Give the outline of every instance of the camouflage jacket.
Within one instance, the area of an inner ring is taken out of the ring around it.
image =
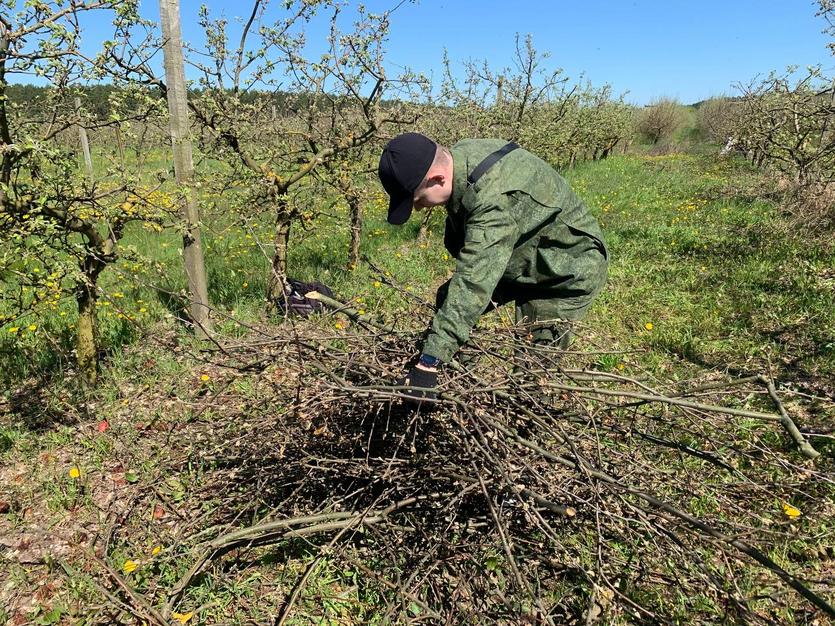
[[[547,163],[522,148],[510,152],[484,173],[474,185],[468,185],[467,178],[483,159],[507,143],[497,139],[462,140],[451,148],[453,159],[453,181],[452,194],[446,206],[445,246],[457,261],[455,271],[449,283],[447,296],[435,315],[422,352],[447,361],[467,341],[472,328],[490,303],[494,291],[500,283],[504,293],[534,289],[539,297],[578,298],[595,294],[605,281],[605,271],[600,271],[608,255],[599,225],[562,177]]]

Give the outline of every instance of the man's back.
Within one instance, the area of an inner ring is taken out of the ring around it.
[[[455,257],[463,244],[467,224],[473,213],[486,204],[495,204],[512,214],[519,235],[514,247],[518,250],[535,243],[535,239],[544,234],[557,235],[565,232],[571,241],[565,241],[566,247],[572,247],[578,239],[587,238],[606,255],[603,235],[596,220],[566,182],[549,164],[526,150],[517,149],[504,156],[473,185],[468,185],[467,177],[487,156],[507,143],[497,139],[469,139],[456,143],[451,149],[454,166],[454,174],[452,195],[447,206],[448,216],[445,243]]]

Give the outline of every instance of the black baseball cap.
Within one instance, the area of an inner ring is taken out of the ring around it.
[[[423,180],[430,168],[436,153],[436,143],[420,133],[405,133],[394,138],[386,145],[380,158],[378,174],[383,186],[390,197],[390,201],[387,221],[392,224],[400,225],[406,222],[412,212],[414,193]]]

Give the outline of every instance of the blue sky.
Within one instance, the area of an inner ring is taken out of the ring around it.
[[[452,58],[486,58],[496,65],[508,64],[513,54],[514,33],[531,34],[536,48],[551,52],[550,62],[575,77],[582,73],[595,84],[610,83],[617,92],[629,91],[628,100],[643,104],[657,96],[673,96],[688,104],[732,89],[733,83],[791,65],[823,64],[834,68],[835,61],[826,48],[827,37],[821,33],[825,22],[815,16],[815,7],[810,0],[704,0],[687,2],[680,0],[590,0],[578,1],[554,0],[482,0],[421,0],[420,4],[403,6],[393,20],[390,46],[392,63],[408,63],[425,70],[438,66],[441,49],[446,45]]]
[[[835,58],[828,53],[823,19],[815,17],[815,3],[810,0],[701,0],[695,3],[676,0],[480,0],[421,0],[405,3],[393,14],[388,48],[391,73],[403,65],[439,78],[443,48],[448,49],[451,59],[487,59],[493,68],[511,64],[515,33],[532,35],[536,49],[552,53],[548,63],[576,79],[582,74],[596,86],[609,82],[617,93],[628,92],[627,100],[641,105],[658,96],[676,97],[687,104],[723,93],[733,93],[733,84],[793,65],[823,64],[827,68],[835,68]],[[213,15],[223,15],[231,21],[236,17],[247,17],[252,6],[250,0],[213,0],[208,3]],[[182,0],[183,38],[196,43],[202,39],[196,21],[200,1]],[[85,38],[89,45],[107,37],[107,19],[100,18]],[[368,0],[364,4],[374,12],[392,8],[400,0]],[[158,2],[142,0],[141,13],[149,19],[158,19]],[[323,24],[313,24],[309,36],[313,44],[325,34]],[[282,14],[280,0],[272,0],[271,16]]]

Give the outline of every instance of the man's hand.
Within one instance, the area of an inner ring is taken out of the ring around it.
[[[420,362],[407,371],[405,376],[398,381],[398,386],[408,387],[398,392],[403,397],[405,401],[414,404],[421,404],[423,400],[435,401],[438,397],[436,390],[438,375],[438,371],[437,366],[431,366]]]

